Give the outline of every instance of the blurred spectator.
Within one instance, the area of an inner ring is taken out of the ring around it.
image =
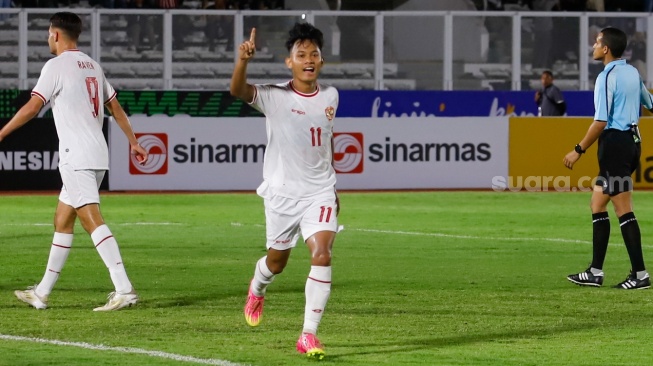
[[[131,40],[130,50],[139,50],[142,42],[146,37],[151,50],[156,48],[155,16],[151,15],[137,14],[126,15],[126,17],[128,24],[128,33]],[[151,9],[155,6],[148,0],[130,0],[127,8],[134,9]]]
[[[206,15],[206,23],[204,31],[209,44],[209,50],[214,51],[218,44],[225,44],[227,48],[223,51],[233,50],[234,30],[234,17],[227,15]],[[222,10],[233,9],[227,2],[226,0],[215,0],[213,4],[208,4],[204,3],[203,8],[211,10]]]
[[[604,0],[587,0],[586,6],[586,10],[590,11],[603,12],[605,11],[605,7]]]

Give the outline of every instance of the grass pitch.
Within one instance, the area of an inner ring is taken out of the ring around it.
[[[584,270],[591,259],[591,222],[588,193],[413,192],[409,193],[341,193],[340,222],[346,229],[338,235],[334,249],[332,294],[318,333],[327,350],[325,365],[645,365],[653,359],[653,350],[647,343],[653,336],[652,291],[620,291],[609,287],[626,277],[630,267],[615,214],[611,212],[612,236],[605,267],[606,279],[604,288],[580,288],[565,281],[566,274]],[[0,196],[0,365],[189,365],[193,364],[242,365],[314,365],[293,349],[303,322],[304,286],[309,267],[309,253],[301,243],[294,251],[287,268],[269,288],[262,323],[258,328],[248,328],[241,313],[255,261],[265,253],[263,201],[254,194],[103,195],[102,211],[120,246],[127,271],[142,300],[136,307],[111,313],[95,313],[91,309],[102,304],[112,287],[108,273],[86,233],[78,225],[72,251],[45,311],[37,311],[16,300],[12,291],[39,282],[44,271],[52,237],[52,217],[57,195]],[[645,260],[653,261],[653,192],[634,192],[635,209],[643,235]],[[37,343],[34,338],[68,343]],[[92,349],[101,344],[108,350]],[[186,356],[185,362],[172,358]]]

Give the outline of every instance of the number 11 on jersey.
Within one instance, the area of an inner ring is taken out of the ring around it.
[[[320,146],[322,145],[321,136],[322,132],[322,128],[320,127],[316,128],[312,127],[310,129],[312,146]]]

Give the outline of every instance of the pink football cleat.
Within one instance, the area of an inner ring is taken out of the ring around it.
[[[308,333],[302,333],[298,339],[296,348],[299,353],[306,354],[307,357],[316,360],[321,360],[325,358],[325,353],[324,348],[320,342],[314,334]]]
[[[251,283],[248,292],[248,296],[246,304],[244,310],[245,319],[248,325],[254,327],[259,325],[262,316],[264,303],[264,296],[255,296],[251,290]]]

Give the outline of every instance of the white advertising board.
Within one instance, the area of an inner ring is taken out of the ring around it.
[[[481,117],[447,118],[428,117],[424,118],[336,118],[334,139],[335,163],[338,174],[337,189],[428,189],[451,188],[491,188],[494,176],[508,176],[508,119],[504,117]],[[119,127],[112,121],[110,127],[110,159],[109,189],[114,190],[255,190],[262,180],[262,164],[266,138],[264,118],[215,118],[144,116],[131,116],[131,121],[138,138],[151,155],[150,160],[143,168],[130,158],[128,143]]]

